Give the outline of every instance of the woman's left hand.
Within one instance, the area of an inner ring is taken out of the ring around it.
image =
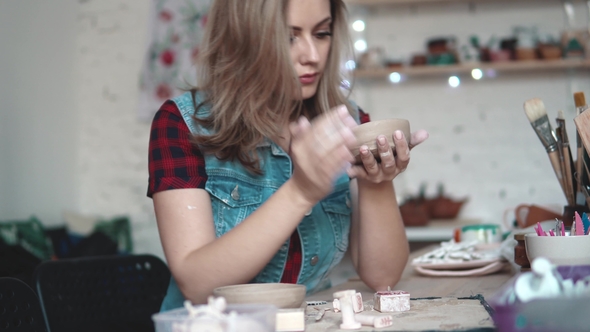
[[[397,130],[392,137],[395,145],[395,155],[389,145],[385,136],[380,134],[376,139],[378,151],[381,161],[379,164],[366,145],[361,146],[359,150],[361,155],[362,165],[353,165],[348,170],[349,177],[365,180],[375,184],[392,180],[399,174],[405,170],[410,160],[410,150],[428,138],[428,133],[424,130],[420,130],[411,134],[410,144],[408,144],[402,131]]]

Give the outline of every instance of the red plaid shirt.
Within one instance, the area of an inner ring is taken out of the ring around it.
[[[184,121],[176,104],[170,100],[164,103],[153,119],[150,136],[149,149],[149,182],[147,196],[151,197],[157,192],[174,189],[199,188],[203,189],[207,180],[204,157],[200,150],[189,141],[190,130]],[[296,230],[291,237],[288,256],[281,282],[286,283],[297,283],[302,261],[302,250],[299,235]],[[370,117],[360,109],[360,123],[370,122]]]

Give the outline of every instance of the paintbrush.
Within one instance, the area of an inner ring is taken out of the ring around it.
[[[547,151],[550,161],[563,191],[567,199],[567,194],[565,190],[563,175],[560,164],[559,155],[557,148],[557,142],[548,117],[546,111],[543,101],[537,97],[529,100],[524,103],[524,111],[532,126]]]
[[[578,115],[574,119],[575,124],[582,143],[582,147],[581,154],[578,158],[577,162],[581,164],[579,173],[578,178],[580,180],[578,184],[580,186],[584,186],[583,189],[587,190],[588,179],[590,179],[588,167],[590,162],[587,151],[588,153],[590,146],[590,112],[583,111]],[[588,195],[585,191],[586,196],[586,200],[588,204]]]
[[[586,151],[590,151],[590,112],[586,112],[585,113],[583,109],[574,119],[574,123],[576,124],[576,128],[582,142],[582,149]],[[583,151],[579,151],[578,147],[579,154],[577,162],[580,163],[580,174],[582,174],[582,165],[584,158]]]
[[[586,172],[582,173],[580,177],[580,181],[579,186],[581,186],[584,197],[587,205],[590,206],[590,195],[588,183],[589,179],[588,175],[588,171],[586,167]],[[580,204],[578,205],[584,205],[582,204],[584,203]]]
[[[573,173],[576,170],[572,170],[573,164],[573,160],[571,156],[571,152],[569,144],[569,140],[567,134],[564,113],[561,109],[558,112],[558,116],[556,119],[557,126],[559,129],[559,136],[558,134],[560,144],[558,145],[562,152],[560,154],[560,158],[564,158],[561,161],[562,166],[562,170],[564,178],[564,185],[566,192],[566,196],[568,201],[568,205],[576,205],[575,186],[575,181],[573,181]]]
[[[575,167],[576,177],[577,179],[581,178],[583,170],[583,165],[584,147],[581,138],[580,133],[580,129],[577,129],[576,136],[576,142],[577,146]],[[574,98],[576,110],[576,117],[589,108],[585,100],[585,96],[583,92],[574,92]],[[583,205],[583,199],[580,203],[580,198],[578,195],[576,198],[578,204]],[[580,187],[578,183],[578,192],[580,192],[579,187]]]
[[[557,147],[557,152],[559,160],[560,166],[561,171],[563,176],[563,181],[561,182],[563,191],[564,191],[568,205],[570,205],[570,198],[568,192],[568,187],[565,175],[565,161],[563,152],[562,131],[562,127],[560,121],[556,118],[556,126],[554,131]]]

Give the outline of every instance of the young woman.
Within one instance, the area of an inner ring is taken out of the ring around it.
[[[413,133],[409,147],[401,131],[395,133],[396,155],[392,153],[383,136],[376,137],[383,162],[378,164],[366,146],[361,147],[362,165],[350,166],[353,159],[349,149],[355,140],[351,130],[358,122],[359,110],[346,99],[342,92],[340,70],[341,49],[348,41],[343,0],[215,0],[210,10],[206,35],[199,59],[199,88],[166,102],[153,119],[150,143],[150,185],[148,194],[153,200],[162,245],[173,277],[161,310],[180,307],[185,299],[202,304],[217,286],[253,282],[287,282],[305,284],[309,293],[329,287],[326,276],[341,259],[349,246],[353,263],[360,277],[372,289],[381,290],[396,284],[406,263],[409,250],[393,187],[392,180],[406,168],[410,159],[409,150],[428,137],[425,131]]]

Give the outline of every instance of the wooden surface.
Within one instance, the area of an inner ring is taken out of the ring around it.
[[[394,288],[396,290],[403,290],[409,292],[412,298],[431,297],[466,297],[474,295],[481,294],[486,298],[490,296],[512,277],[513,273],[508,265],[503,271],[489,275],[477,277],[435,277],[423,276],[416,273],[410,264],[413,258],[420,256],[437,247],[435,246],[430,246],[412,253],[411,254],[400,281]],[[332,301],[334,292],[347,289],[353,289],[362,293],[363,299],[368,299],[373,297],[374,291],[367,287],[363,282],[358,279],[353,278],[344,283],[323,291],[310,295],[306,299],[307,301],[314,300]]]
[[[387,313],[382,313],[372,310],[374,290],[369,289],[359,278],[349,280],[324,291],[306,297],[306,301],[319,300],[328,302],[320,307],[307,306],[306,311],[305,332],[324,332],[331,331],[346,332],[339,328],[342,319],[340,313],[336,313],[331,310],[334,292],[342,290],[351,289],[361,292],[366,313],[373,315],[391,315],[394,321],[394,326],[375,330],[368,326],[364,326],[358,331],[426,331],[445,330],[494,329],[494,321],[478,299],[463,299],[480,293],[485,299],[490,297],[514,275],[508,265],[503,271],[491,275],[476,277],[432,277],[422,276],[416,273],[410,263],[412,259],[428,252],[439,246],[439,243],[422,249],[411,254],[400,281],[393,289],[407,291],[414,300],[411,300],[411,309],[405,312]],[[322,319],[316,320],[315,316],[320,309],[327,309]],[[438,299],[424,299],[434,297]],[[415,298],[424,298],[419,300]]]

